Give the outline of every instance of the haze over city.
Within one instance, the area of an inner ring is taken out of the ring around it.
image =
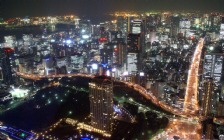
[[[0,4],[3,17],[8,18],[13,17],[36,16],[45,16],[64,15],[73,14],[77,15],[81,17],[87,17],[92,19],[93,21],[98,22],[106,18],[109,12],[110,13],[118,11],[126,11],[124,12],[130,11],[141,12],[157,10],[180,11],[194,11],[209,12],[213,11],[217,12],[223,10],[224,1],[222,0],[164,0],[1,0]]]

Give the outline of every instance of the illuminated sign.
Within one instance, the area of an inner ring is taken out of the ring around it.
[[[89,37],[89,35],[82,35],[83,40],[84,39],[88,39]]]
[[[98,64],[94,64],[96,63],[92,64],[92,68],[93,70],[97,70],[98,68]]]
[[[90,140],[90,138],[89,138],[83,137],[85,138],[81,138],[81,140]]]
[[[140,76],[144,76],[144,72],[140,72],[139,76],[140,74]]]

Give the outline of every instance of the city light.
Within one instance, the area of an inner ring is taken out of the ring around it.
[[[93,70],[97,70],[98,68],[98,64],[94,64],[96,63],[92,64],[92,68]]]
[[[91,37],[88,35],[82,35],[82,38],[85,39],[89,39]]]
[[[73,42],[70,40],[66,40],[67,45],[68,44],[71,44]]]
[[[1,122],[0,128],[1,132],[6,132],[8,136],[15,133],[15,139],[25,139],[26,133],[10,127],[6,125],[7,122],[16,127],[28,128],[35,135],[35,139],[43,139],[56,140],[65,138],[70,139],[93,139],[98,136],[102,139],[113,136],[113,139],[127,138],[138,139],[216,139],[223,137],[224,123],[223,117],[224,113],[223,73],[224,51],[224,18],[223,13],[187,12],[172,12],[168,11],[146,12],[117,12],[110,14],[114,20],[98,21],[106,18],[99,17],[92,20],[90,15],[86,15],[82,19],[74,15],[54,16],[50,15],[39,17],[10,18],[6,20],[0,18],[3,39],[0,43],[0,94],[0,114]],[[144,123],[144,129],[136,130],[132,128]],[[131,3],[119,2],[127,7]],[[61,117],[56,123],[54,115]],[[32,115],[33,118],[26,119],[26,115]],[[80,5],[91,5],[90,1]],[[138,8],[139,0],[134,6]],[[36,128],[38,123],[42,128]],[[72,118],[81,118],[76,121]],[[102,13],[106,15],[109,12],[102,12]],[[36,117],[42,121],[35,120]],[[69,133],[72,127],[72,134]],[[196,1],[195,5],[200,5]],[[183,3],[183,7],[188,6]],[[53,110],[48,113],[48,109]],[[31,124],[28,120],[33,120]],[[33,132],[38,129],[38,133]],[[60,4],[56,7],[61,8]]]
[[[139,76],[140,74],[140,76],[144,76],[144,72],[140,72]]]
[[[19,89],[20,88],[15,88],[10,91],[10,92],[13,98],[14,97],[19,98],[23,98],[27,96],[28,96],[28,94],[29,90]]]

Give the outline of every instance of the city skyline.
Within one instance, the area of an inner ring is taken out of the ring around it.
[[[112,1],[106,0],[85,0],[81,1],[64,0],[23,0],[19,1],[11,0],[3,0],[5,8],[0,10],[0,17],[4,14],[8,16],[21,15],[16,18],[0,18],[0,104],[0,139],[13,138],[20,140],[34,139],[38,140],[45,139],[93,139],[98,138],[115,140],[120,139],[198,139],[224,139],[224,133],[224,16],[224,12],[211,12],[212,9],[217,11],[222,5],[221,1],[217,0],[209,6],[209,0],[200,1],[164,0],[160,1],[150,0],[116,0]],[[168,8],[181,11],[153,11],[149,6],[160,9]],[[187,9],[197,10],[199,11],[184,11]]]
[[[64,0],[66,1],[60,0],[19,0],[21,1],[13,0],[1,0],[0,3],[1,10],[0,11],[0,17],[7,18],[17,17],[34,16],[48,16],[61,15],[74,14],[78,16],[83,17],[89,18],[95,22],[99,22],[105,19],[108,14],[118,11],[133,11],[137,12],[141,11],[165,10],[178,11],[188,10],[186,11],[201,11],[203,12],[222,11],[222,6],[224,3],[224,1],[220,0],[216,0],[211,2],[210,0],[203,0],[203,4],[201,0],[158,0],[127,0],[81,0]]]

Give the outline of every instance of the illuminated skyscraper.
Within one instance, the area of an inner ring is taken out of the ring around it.
[[[105,64],[109,66],[115,66],[122,67],[124,64],[126,60],[126,45],[123,43],[107,43],[109,44],[105,44],[103,48],[100,50],[101,56],[101,63],[105,65]]]
[[[223,100],[224,94],[221,89],[222,85],[223,69],[224,55],[221,53],[209,53],[204,56],[203,73],[203,79],[211,78],[212,79],[214,84],[213,88],[213,92],[214,92],[211,96],[210,101],[211,99],[211,106],[210,111],[214,114],[216,114],[218,102],[222,100]],[[203,96],[206,96],[204,95],[199,95],[199,99],[202,99]]]
[[[177,35],[179,31],[180,17],[178,16],[172,16],[170,20],[171,20],[171,34],[170,34],[173,38],[173,36],[177,36]]]
[[[214,88],[214,84],[212,79],[206,79],[204,82],[204,96],[202,106],[203,111],[202,109],[202,115],[206,116],[211,114],[211,101],[213,93]]]
[[[220,101],[217,106],[217,111],[216,116],[220,117],[223,116],[224,116],[224,102],[222,101]]]
[[[220,28],[220,39],[224,39],[224,17],[222,17]]]
[[[142,31],[142,21],[140,20],[133,20],[131,23],[131,33],[136,34],[140,34]]]
[[[140,49],[141,45],[141,40],[140,36],[141,38],[140,34],[128,34],[127,38],[127,42],[128,48],[127,49],[128,53],[138,53]]]
[[[126,35],[127,29],[127,22],[123,16],[118,16],[117,19],[117,27],[118,31],[121,31],[122,33],[122,37],[124,37],[125,33]]]
[[[1,65],[2,71],[3,81],[5,84],[9,84],[7,85],[13,84],[12,70],[11,65],[12,67],[12,62],[13,50],[10,48],[2,48],[0,51],[1,52],[0,56],[1,60]]]
[[[109,79],[105,79],[105,77],[95,77],[89,84],[90,93],[89,97],[90,101],[90,108],[91,124],[93,127],[99,129],[108,133],[111,133],[112,131],[113,104],[113,83]]]

